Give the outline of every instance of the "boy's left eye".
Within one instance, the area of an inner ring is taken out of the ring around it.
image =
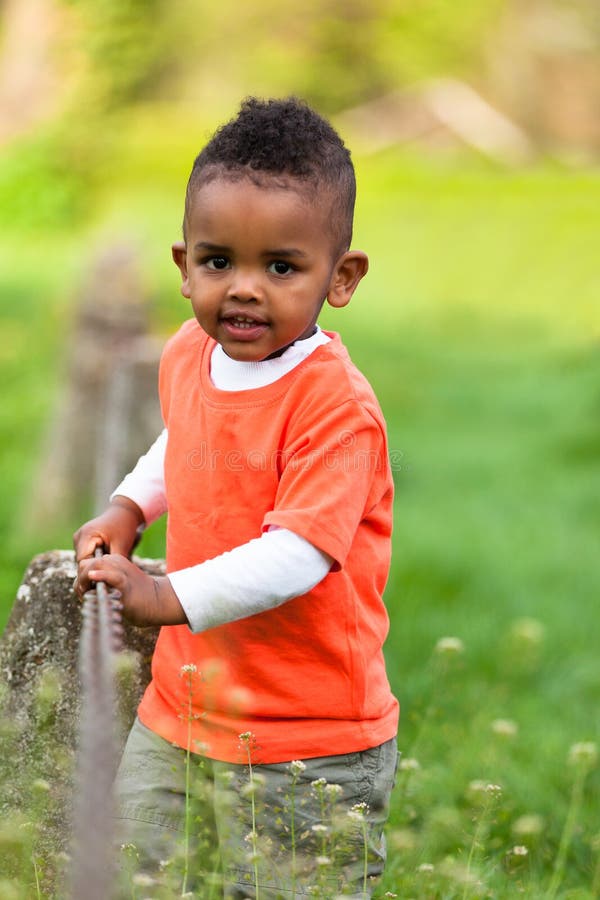
[[[226,257],[222,256],[215,256],[207,258],[203,261],[207,268],[211,270],[221,271],[226,269],[229,265],[229,261]]]
[[[292,266],[288,263],[282,260],[278,260],[273,262],[269,265],[268,270],[272,273],[278,275],[286,275],[293,271]]]

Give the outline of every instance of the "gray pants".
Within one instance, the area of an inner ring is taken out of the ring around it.
[[[224,763],[190,754],[168,743],[136,720],[130,733],[117,776],[121,854],[122,897],[171,896],[160,885],[170,886],[173,896],[181,896],[183,884],[193,898],[260,898],[264,900],[309,895],[331,899],[338,896],[370,897],[374,878],[382,873],[385,860],[384,827],[397,764],[397,745],[394,739],[367,751],[278,764],[249,766]]]

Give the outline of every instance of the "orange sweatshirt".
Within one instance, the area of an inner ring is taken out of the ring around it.
[[[248,391],[221,391],[212,385],[208,368],[214,343],[194,320],[189,320],[167,344],[161,363],[159,385],[162,409],[169,436],[165,460],[165,481],[168,507],[167,566],[169,572],[195,565],[259,536],[271,525],[284,527],[302,536],[336,560],[333,569],[312,591],[271,610],[194,635],[187,626],[162,627],[153,659],[153,678],[138,709],[142,723],[169,741],[222,761],[241,762],[239,734],[252,733],[253,762],[277,762],[367,749],[395,736],[399,710],[386,676],[382,648],[389,627],[382,596],[389,569],[393,486],[388,460],[384,420],[371,388],[351,362],[337,335],[276,382]]]

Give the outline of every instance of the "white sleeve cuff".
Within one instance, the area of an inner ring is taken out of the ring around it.
[[[277,607],[288,600],[308,592],[326,576],[332,564],[332,559],[305,539],[286,529],[278,528],[265,532],[262,536],[201,564],[171,573],[167,576],[186,614],[191,631],[196,633]]]
[[[144,516],[145,523],[149,525],[167,511],[164,477],[164,460],[168,434],[166,427],[149,449],[146,454],[141,456],[133,470],[127,475],[113,492],[110,499],[117,495],[126,496],[139,506]]]

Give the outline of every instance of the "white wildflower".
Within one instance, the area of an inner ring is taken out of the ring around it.
[[[245,798],[251,798],[256,795],[259,789],[259,785],[255,783],[257,779],[253,778],[252,781],[248,782],[241,787],[240,792],[241,796]]]
[[[368,814],[369,810],[368,805],[364,802],[360,802],[355,804],[347,811],[347,815],[352,819],[356,821],[361,821],[365,819]]]
[[[598,760],[598,748],[596,742],[579,742],[574,744],[570,748],[568,758],[570,764],[590,769],[594,767]]]
[[[332,801],[336,799],[343,793],[343,789],[341,785],[333,783],[325,785],[325,792],[327,797]]]
[[[475,795],[484,793],[486,789],[486,782],[479,779],[475,779],[470,781],[468,787],[468,793]]]
[[[51,788],[50,784],[47,780],[40,778],[34,780],[32,784],[32,788],[36,791],[40,793],[45,793],[49,792]]]
[[[137,886],[142,887],[149,887],[156,883],[154,878],[145,873],[137,873],[132,876],[132,883]]]
[[[132,843],[124,843],[119,846],[121,851],[127,854],[133,855],[137,855],[137,846]]]
[[[530,837],[534,837],[538,835],[543,831],[544,825],[544,819],[540,815],[533,813],[525,814],[516,819],[512,826],[512,830],[515,835],[523,838]]]
[[[221,783],[225,786],[231,786],[236,778],[236,773],[231,770],[226,770],[222,772],[219,772],[217,777]]]
[[[435,652],[440,655],[445,655],[449,656],[458,655],[463,654],[465,647],[463,642],[460,638],[452,636],[447,636],[439,639],[435,646]]]
[[[545,635],[545,627],[539,620],[529,617],[522,617],[513,622],[511,628],[511,633],[512,637],[522,644],[532,647],[537,647],[543,642]]]
[[[364,816],[360,813],[352,809],[347,811],[347,813],[348,817],[354,821],[362,821],[364,820]]]
[[[417,759],[409,757],[407,758],[402,758],[399,763],[399,769],[402,771],[417,771],[421,768],[419,763]]]
[[[516,736],[518,732],[518,724],[512,720],[500,718],[491,722],[491,729],[495,735],[505,738],[512,738]]]
[[[497,798],[501,796],[502,792],[502,787],[497,784],[488,783],[485,787],[485,792],[490,796]]]

